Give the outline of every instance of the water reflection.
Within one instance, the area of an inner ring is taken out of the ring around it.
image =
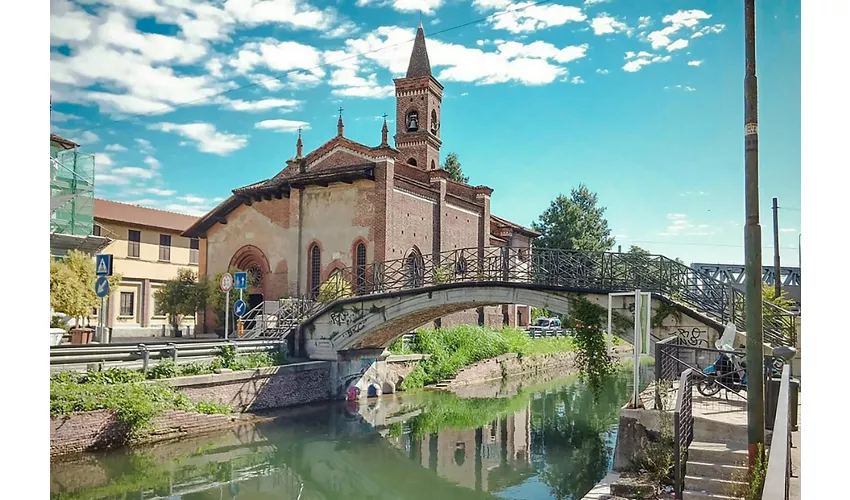
[[[129,451],[85,455],[51,464],[51,497],[55,499],[271,499],[297,500],[377,499],[580,499],[611,467],[619,408],[629,399],[631,377],[627,371],[611,381],[597,402],[575,377],[515,389],[511,398],[462,398],[440,393],[390,397],[366,405],[342,404],[316,405],[279,413],[267,421],[210,436]]]

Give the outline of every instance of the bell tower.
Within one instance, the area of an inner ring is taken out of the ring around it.
[[[406,76],[394,80],[396,95],[396,133],[394,137],[397,150],[401,152],[400,162],[413,165],[423,170],[432,170],[440,168],[440,150],[441,144],[440,135],[441,103],[443,87],[433,76],[427,51],[423,27],[421,21],[418,27]]]

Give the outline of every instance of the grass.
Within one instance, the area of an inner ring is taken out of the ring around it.
[[[554,337],[534,340],[528,336],[527,332],[513,328],[498,330],[477,326],[462,325],[451,329],[421,330],[416,332],[414,340],[410,346],[406,346],[399,340],[389,347],[394,354],[418,353],[431,355],[428,359],[421,361],[400,386],[404,390],[419,388],[452,376],[463,368],[482,360],[508,353],[515,353],[520,356],[551,354],[573,351],[575,346],[571,337]]]
[[[182,410],[208,414],[228,414],[233,411],[229,406],[208,402],[195,403],[166,384],[142,383],[148,380],[160,380],[183,376],[214,373],[215,369],[226,368],[236,371],[285,364],[285,353],[270,353],[266,352],[237,355],[233,346],[223,346],[214,360],[208,363],[195,362],[185,365],[175,365],[171,359],[162,360],[145,373],[140,369],[112,368],[104,370],[89,370],[84,373],[67,371],[51,374],[50,395],[51,407],[50,412],[52,416],[106,409],[113,410],[120,421],[128,425],[132,435],[139,434],[149,427],[153,417],[167,410]]]

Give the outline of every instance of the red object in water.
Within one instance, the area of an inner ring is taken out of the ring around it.
[[[354,401],[358,398],[357,397],[359,391],[357,387],[355,386],[350,386],[347,390],[346,399],[349,401]]]

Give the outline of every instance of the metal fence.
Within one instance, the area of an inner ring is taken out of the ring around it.
[[[673,416],[674,420],[674,487],[677,498],[681,498],[684,485],[685,471],[685,466],[687,462],[688,450],[694,435],[694,423],[692,399],[693,382],[697,375],[693,369],[689,368],[680,375],[677,398]]]
[[[80,346],[54,346],[50,348],[50,359],[51,371],[68,370],[85,370],[91,365],[102,367],[142,368],[146,371],[152,361],[171,359],[175,364],[211,360],[217,356],[223,346],[230,345],[234,346],[237,354],[257,352],[275,352],[286,348],[285,342],[273,339],[262,339],[260,340],[232,340],[181,342],[157,342],[134,344],[107,344],[95,346],[86,345]]]
[[[764,487],[762,496],[762,500],[785,500],[789,499],[791,469],[792,465],[791,460],[791,386],[790,375],[791,369],[790,365],[785,365],[782,370],[780,390],[776,413]]]

